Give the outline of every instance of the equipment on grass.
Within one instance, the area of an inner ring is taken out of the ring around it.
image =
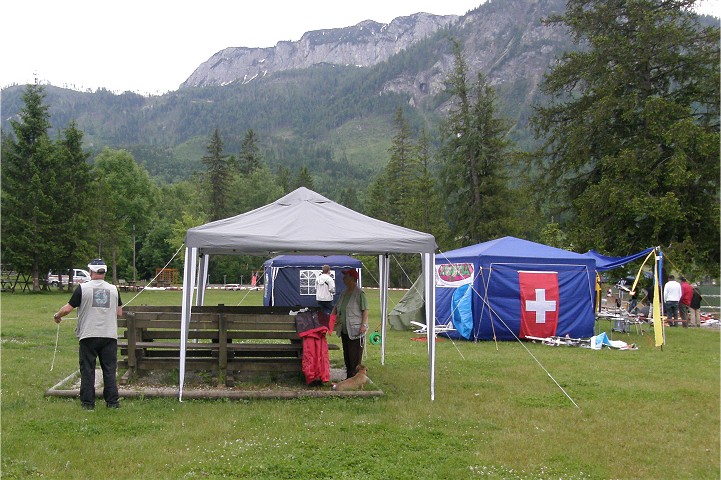
[[[436,337],[439,333],[445,333],[455,331],[455,329],[450,321],[444,325],[435,325],[435,333]],[[416,333],[426,335],[428,334],[428,329],[426,324],[418,323],[420,322],[410,321],[411,324],[420,327],[413,331]]]

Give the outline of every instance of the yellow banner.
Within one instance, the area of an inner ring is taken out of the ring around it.
[[[664,343],[664,337],[663,333],[664,323],[661,316],[660,295],[658,260],[657,254],[655,254],[654,275],[654,292],[652,309],[653,313],[652,315],[655,338],[655,347],[662,347]]]

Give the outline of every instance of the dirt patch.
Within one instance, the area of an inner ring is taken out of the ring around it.
[[[264,379],[253,379],[253,381],[236,381],[235,386],[231,387],[221,384],[215,386],[210,372],[187,372],[183,389],[183,399],[221,398],[232,399],[320,397],[330,396],[350,397],[366,397],[383,396],[383,391],[373,386],[362,391],[338,392],[331,390],[331,383],[340,381],[345,377],[345,369],[331,369],[331,382],[326,384],[305,384],[301,377],[285,377],[276,380]],[[177,372],[161,371],[150,371],[134,377],[128,385],[119,386],[119,395],[124,398],[178,397],[178,387]],[[80,378],[79,372],[77,372],[46,391],[46,396],[79,397]],[[102,398],[102,372],[99,368],[96,372],[96,396]]]

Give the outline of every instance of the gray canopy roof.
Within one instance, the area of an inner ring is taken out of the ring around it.
[[[334,202],[307,188],[300,187],[277,201],[243,214],[188,229],[185,240],[187,248],[199,248],[199,253],[222,254],[275,255],[281,253],[333,254],[425,253],[433,253],[437,247],[433,235],[398,226],[363,215]]]

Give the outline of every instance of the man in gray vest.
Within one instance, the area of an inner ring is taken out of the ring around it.
[[[54,316],[55,323],[60,323],[62,317],[79,307],[76,334],[79,340],[79,364],[81,376],[80,397],[82,408],[93,411],[95,405],[95,373],[96,359],[100,361],[103,377],[103,397],[108,408],[120,408],[116,376],[117,368],[117,318],[122,315],[122,304],[117,287],[103,280],[108,269],[102,259],[95,259],[87,266],[92,280],[77,286],[70,299]]]

